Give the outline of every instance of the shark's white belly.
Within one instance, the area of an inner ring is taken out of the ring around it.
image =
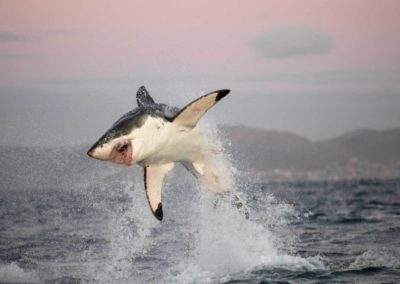
[[[146,134],[146,141],[142,141],[142,153],[139,154],[140,158],[137,162],[140,165],[145,166],[153,164],[159,164],[172,161],[195,161],[202,158],[209,147],[206,139],[198,129],[194,128],[189,130],[185,128],[177,126],[168,122],[160,122],[162,123],[160,128],[155,127],[157,131],[151,131]],[[153,119],[147,123],[160,123]]]
[[[138,162],[138,164],[145,167],[157,165],[170,165],[177,161],[182,162],[185,167],[201,180],[204,185],[210,190],[216,192],[227,192],[231,187],[231,183],[230,176],[223,174],[227,172],[222,165],[218,164],[213,158],[215,150],[202,133],[197,128],[189,129],[177,126],[171,123],[167,123],[157,132],[157,138],[152,134],[149,133],[146,149],[146,157]],[[159,142],[154,143],[155,140]]]

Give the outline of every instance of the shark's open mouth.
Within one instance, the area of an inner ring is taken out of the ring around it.
[[[114,148],[110,154],[109,160],[114,163],[121,164],[131,165],[133,160],[132,153],[132,143],[130,142],[125,142],[127,143],[120,144],[114,147]]]

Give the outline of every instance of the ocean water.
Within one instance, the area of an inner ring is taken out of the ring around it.
[[[98,186],[92,187],[90,182],[69,188],[55,188],[8,190],[3,188],[0,192],[0,283],[400,283],[400,181],[371,181],[320,183],[269,183],[237,182],[238,187],[251,212],[250,219],[246,219],[227,202],[215,202],[215,196],[201,189],[191,177],[179,172],[167,180],[164,190],[164,221],[158,222],[149,211],[140,177],[118,183],[112,188]]]
[[[250,211],[249,220],[227,201],[207,191],[179,164],[167,177],[163,189],[164,220],[160,222],[151,214],[144,191],[142,170],[138,167],[126,167],[92,160],[75,148],[73,152],[41,151],[48,158],[29,161],[23,172],[0,184],[0,283],[400,283],[400,181],[371,181],[300,183],[268,183],[254,181],[236,169],[234,159],[224,148],[215,129],[210,126],[205,128],[223,150],[219,157],[227,175],[233,182],[233,190],[241,196]]]

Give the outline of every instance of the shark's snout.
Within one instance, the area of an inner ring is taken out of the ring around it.
[[[88,150],[87,154],[89,157],[94,158],[94,151],[95,147],[94,146],[92,147]]]
[[[92,158],[99,159],[99,157],[100,151],[102,147],[101,146],[97,141],[87,152],[87,155]]]
[[[110,148],[108,147],[104,147],[100,145],[97,143],[96,143],[88,150],[87,155],[92,158],[100,160],[108,160],[110,150],[106,148]]]

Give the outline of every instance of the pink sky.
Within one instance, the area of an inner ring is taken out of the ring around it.
[[[231,98],[219,106],[219,111],[210,113],[208,117],[218,115],[217,122],[291,131],[313,139],[331,137],[359,128],[381,129],[400,126],[400,0],[293,0],[231,1],[116,1],[86,0],[78,1],[40,0],[0,0],[0,122],[0,130],[10,134],[2,137],[12,144],[23,133],[31,132],[38,140],[51,137],[67,122],[74,127],[63,127],[67,134],[57,136],[60,141],[93,139],[104,127],[131,106],[132,96],[140,85],[145,84],[158,101],[180,106],[202,93],[221,88],[232,89]],[[76,120],[71,120],[69,109],[74,109]],[[26,98],[16,96],[22,93]]]
[[[397,76],[400,69],[400,29],[400,2],[396,0],[370,1],[361,0],[355,1],[344,0],[336,1],[181,1],[45,1],[0,1],[0,32],[12,33],[26,37],[20,40],[0,40],[0,85],[16,85],[51,79],[102,76],[109,77],[133,74],[162,74],[170,72],[232,76],[253,75],[264,75],[293,72],[313,72],[335,70],[375,70],[389,72]],[[251,41],[272,29],[281,26],[303,26],[320,32],[333,39],[333,48],[325,54],[301,56],[279,59],[259,58],[251,45]]]

